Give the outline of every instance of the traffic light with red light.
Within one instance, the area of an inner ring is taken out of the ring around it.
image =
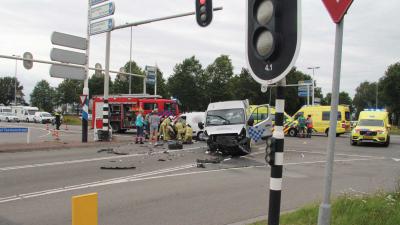
[[[212,0],[195,0],[196,2],[196,19],[198,24],[202,27],[208,26],[211,22],[213,17],[213,13]]]
[[[288,74],[294,65],[300,48],[300,0],[247,0],[247,58],[249,70],[256,81],[262,84],[270,84],[278,82]]]

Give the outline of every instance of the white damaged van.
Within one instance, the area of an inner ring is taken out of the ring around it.
[[[241,100],[237,101],[230,101],[210,103],[206,112],[206,119],[205,123],[199,123],[200,128],[204,127],[204,134],[210,152],[220,152],[226,155],[245,155],[250,153],[252,145],[257,144],[264,143],[266,139],[272,136],[272,122],[268,105],[260,105],[251,112],[248,100]],[[260,120],[257,124],[254,124],[254,118],[258,111],[265,113],[265,109],[259,110],[262,107],[267,108],[268,115],[264,120]]]

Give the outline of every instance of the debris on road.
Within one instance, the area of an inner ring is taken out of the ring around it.
[[[130,169],[136,169],[136,167],[134,166],[102,166],[99,168],[104,169],[113,169],[117,170]]]
[[[157,160],[159,161],[166,161],[166,160],[161,158],[159,159]]]
[[[110,160],[108,164],[101,166],[100,169],[112,169],[117,170],[132,169],[136,169],[136,166],[133,165],[132,162],[129,162],[121,160]]]
[[[202,163],[197,163],[197,168],[206,168],[204,164]]]
[[[101,149],[96,152],[99,153],[105,152],[109,154],[123,155],[127,155],[130,153],[122,152],[118,151],[113,149],[114,148],[108,148],[104,149]]]

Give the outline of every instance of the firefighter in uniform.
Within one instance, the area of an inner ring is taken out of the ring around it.
[[[184,134],[185,134],[184,125],[181,120],[178,120],[175,124],[175,130],[177,135],[177,139],[178,141],[182,141]]]
[[[187,144],[192,144],[192,142],[193,130],[189,124],[187,124],[185,130],[184,138],[184,142],[182,143]]]
[[[168,117],[166,117],[161,124],[160,127],[161,134],[163,135],[163,140],[166,141],[171,140],[170,131],[169,133],[168,127],[171,122],[170,118]]]

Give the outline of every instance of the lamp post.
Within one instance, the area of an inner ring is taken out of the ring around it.
[[[315,101],[315,80],[314,76],[315,74],[315,70],[320,68],[319,66],[315,66],[314,67],[310,67],[306,68],[309,69],[313,71],[312,82],[312,105],[314,105]]]
[[[16,60],[15,63],[15,75],[14,90],[14,104],[17,105],[17,99],[16,101],[17,97],[16,98],[17,94],[17,70],[18,60]],[[11,56],[18,57],[22,57],[18,55],[13,55]]]
[[[130,28],[130,53],[129,68],[129,73],[132,73],[132,25]],[[129,94],[131,94],[131,76],[129,76]]]

